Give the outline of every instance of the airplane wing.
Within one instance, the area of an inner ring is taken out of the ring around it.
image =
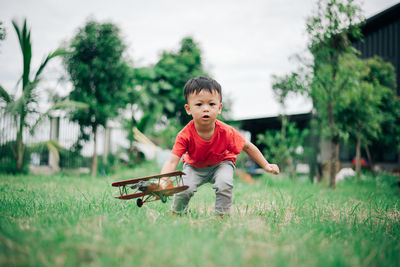
[[[175,194],[185,190],[189,188],[189,186],[185,185],[183,186],[179,186],[171,188],[164,189],[160,190],[156,190],[152,191],[152,193],[158,196],[164,195],[167,196],[171,196]]]
[[[133,184],[138,183],[138,182],[147,180],[160,178],[165,177],[170,177],[183,175],[185,174],[181,171],[176,171],[172,172],[161,174],[150,176],[144,177],[128,180],[120,181],[112,183],[113,188],[114,187],[117,187],[129,184]]]
[[[137,193],[125,195],[116,196],[115,198],[120,199],[128,200],[131,199],[141,197],[147,194],[144,193],[142,192],[139,193]]]

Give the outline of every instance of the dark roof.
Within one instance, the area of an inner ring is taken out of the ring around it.
[[[280,116],[275,116],[273,117],[269,117],[249,119],[245,119],[230,121],[232,123],[236,123],[240,122],[241,126],[240,129],[247,130],[251,132],[258,129],[261,131],[265,131],[266,128],[271,129],[281,129],[281,120]],[[303,128],[307,126],[312,116],[311,112],[307,113],[287,115],[289,121],[296,123],[299,128]]]
[[[239,124],[239,128],[246,131],[250,132],[251,136],[252,142],[256,142],[258,133],[264,134],[266,130],[280,130],[282,122],[280,116],[276,116],[272,117],[268,117],[249,119],[245,119],[232,121],[228,122],[234,125]],[[287,115],[289,122],[294,122],[299,129],[307,128],[309,124],[312,117],[312,112],[307,113]]]
[[[400,19],[400,3],[397,4],[371,17],[366,20],[366,22],[362,27],[362,31],[364,35],[366,35],[379,29],[386,25],[393,23],[395,21]]]

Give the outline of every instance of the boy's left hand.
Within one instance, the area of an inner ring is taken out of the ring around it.
[[[275,174],[279,174],[280,172],[278,165],[274,164],[267,164],[266,168],[265,166],[265,171]]]

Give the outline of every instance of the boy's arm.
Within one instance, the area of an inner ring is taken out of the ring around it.
[[[271,164],[265,159],[263,155],[260,151],[255,145],[248,141],[246,141],[246,142],[243,149],[253,160],[267,172],[273,173],[275,174],[279,174],[279,167],[275,164]]]
[[[180,159],[180,157],[176,156],[177,155],[171,153],[170,156],[164,164],[161,170],[161,174],[170,172],[175,171],[179,163]],[[162,187],[165,188],[166,188],[170,179],[169,177],[163,177],[160,182]]]

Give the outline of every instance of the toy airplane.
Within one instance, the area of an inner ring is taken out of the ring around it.
[[[186,190],[189,186],[183,184],[182,175],[186,174],[180,171],[176,171],[167,173],[144,177],[128,180],[120,181],[112,183],[112,187],[119,187],[120,196],[116,196],[115,198],[126,200],[137,198],[136,202],[138,207],[142,207],[144,203],[153,201],[160,200],[165,203],[169,197],[179,192]],[[168,186],[164,189],[161,188],[160,183],[162,177],[174,177],[169,182]]]

